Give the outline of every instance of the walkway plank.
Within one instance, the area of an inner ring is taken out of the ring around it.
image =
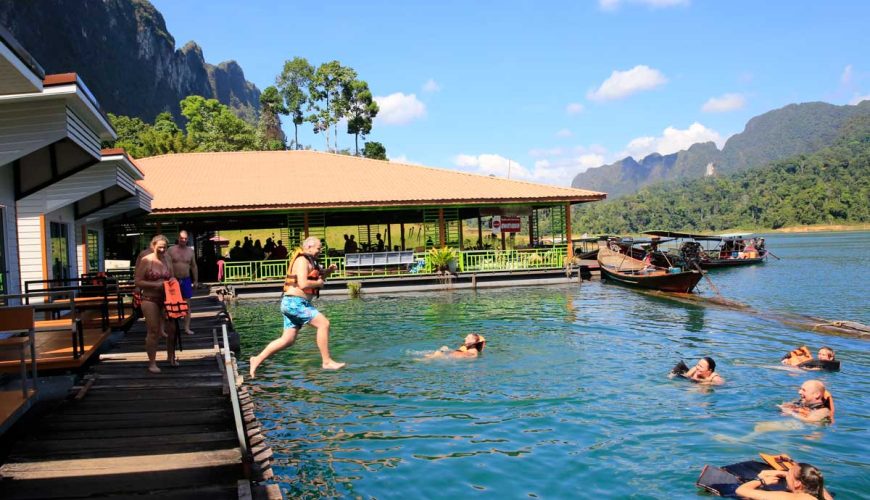
[[[141,320],[95,365],[81,384],[80,399],[71,398],[21,433],[0,468],[0,498],[121,497],[151,495],[163,498],[238,498],[238,482],[246,479],[233,415],[232,404],[226,390],[222,358],[216,358],[212,329],[219,328],[223,308],[215,299],[195,299],[192,327],[198,334],[183,337],[184,352],[179,353],[180,368],[169,368],[165,362],[165,351],[157,353],[162,374],[147,373],[147,358],[144,352],[144,324]],[[261,446],[262,437],[257,434],[257,445]]]

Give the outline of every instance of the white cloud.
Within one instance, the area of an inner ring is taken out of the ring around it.
[[[720,134],[714,130],[708,128],[699,123],[695,122],[686,129],[677,129],[673,127],[666,127],[661,136],[655,137],[649,136],[639,137],[630,141],[625,151],[618,156],[631,156],[636,159],[640,159],[651,153],[655,152],[665,155],[686,149],[695,143],[707,142],[712,141],[720,148],[724,145],[724,140]]]
[[[718,97],[713,97],[706,101],[702,107],[702,111],[713,113],[727,112],[743,108],[745,105],[745,98],[742,94],[732,93],[728,93]]]
[[[441,86],[433,79],[431,78],[425,82],[422,88],[423,92],[432,93],[438,92],[441,90]]]
[[[855,95],[849,102],[849,104],[854,105],[856,105],[865,100],[870,100],[870,94],[866,94],[868,95]]]
[[[620,99],[641,91],[650,90],[665,84],[667,80],[661,72],[645,65],[639,65],[627,71],[616,70],[595,90],[590,90],[587,94],[587,98],[594,101],[606,101]]]
[[[566,138],[574,136],[570,129],[561,129],[556,133],[556,137],[562,138]]]
[[[581,113],[584,109],[584,108],[583,104],[579,103],[569,103],[566,107],[566,112],[571,115],[575,115]]]
[[[510,179],[530,179],[531,175],[527,169],[517,162],[497,154],[487,154],[475,155],[459,154],[454,159],[454,164],[469,172],[484,175],[493,175],[506,178],[510,174]]]
[[[376,118],[376,120],[382,124],[393,125],[403,125],[411,122],[426,115],[426,105],[418,99],[414,93],[409,95],[399,92],[385,96],[377,96],[373,99],[378,103],[380,110]]]
[[[683,5],[689,5],[691,0],[599,0],[599,7],[604,10],[616,10],[621,3],[629,3],[643,5],[654,8],[662,8]]]
[[[853,68],[851,64],[850,64],[845,67],[843,72],[841,76],[841,83],[847,86],[852,83],[853,73]]]

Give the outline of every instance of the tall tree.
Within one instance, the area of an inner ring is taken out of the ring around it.
[[[280,114],[287,114],[287,110],[283,103],[283,99],[276,86],[269,86],[263,90],[260,96],[260,115],[257,132],[259,148],[265,150],[281,150],[286,149],[286,139],[281,127]]]
[[[365,136],[371,132],[373,119],[377,114],[379,110],[378,104],[374,100],[371,92],[368,87],[367,82],[360,80],[353,80],[344,88],[345,100],[347,103],[347,133],[355,135],[355,155],[359,156],[358,141],[361,135],[365,141]]]
[[[341,66],[340,62],[335,60],[320,65],[315,72],[309,86],[309,108],[315,112],[307,118],[313,125],[315,133],[326,133],[326,146],[328,151],[334,150],[330,146],[329,129],[333,127],[334,143],[334,149],[338,148],[337,141],[337,123],[346,115],[347,109],[344,88],[357,78],[356,72],[351,68]]]
[[[364,145],[364,157],[372,159],[384,160],[388,160],[385,147],[379,142],[366,142]]]
[[[309,105],[309,97],[306,93],[310,86],[314,73],[314,69],[305,58],[295,57],[294,59],[286,61],[282,72],[276,79],[277,86],[284,99],[286,107],[285,113],[290,115],[294,125],[294,149],[300,149],[298,138],[298,126],[304,122],[305,118],[303,108]]]
[[[191,95],[180,102],[182,114],[188,121],[186,126],[189,138],[195,143],[197,151],[231,151],[252,150],[256,149],[256,134],[254,128],[246,122],[234,115],[230,109],[215,99],[206,99],[201,96]]]

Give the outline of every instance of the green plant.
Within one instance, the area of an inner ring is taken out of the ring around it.
[[[428,255],[428,259],[431,267],[442,273],[447,271],[451,262],[456,262],[458,258],[458,252],[454,249],[446,247],[438,248],[437,247],[429,250]]]
[[[362,283],[358,281],[350,281],[346,284],[348,292],[350,298],[357,298],[360,296],[362,285]]]

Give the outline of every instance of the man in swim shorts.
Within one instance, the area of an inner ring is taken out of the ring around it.
[[[281,303],[281,311],[284,318],[284,327],[282,335],[268,344],[261,353],[250,358],[250,375],[253,379],[260,364],[274,354],[294,344],[300,329],[307,323],[317,329],[316,342],[322,358],[322,369],[335,370],[342,368],[346,364],[337,362],[331,358],[328,345],[330,321],[312,305],[311,301],[324,283],[324,279],[338,267],[332,264],[327,270],[320,267],[316,260],[322,249],[322,242],[317,237],[309,237],[302,243],[302,252],[288,264],[288,271],[283,288],[284,292]]]
[[[183,321],[183,330],[186,334],[191,335],[195,333],[190,329],[191,314],[190,310],[190,299],[193,295],[193,291],[197,284],[198,271],[196,263],[194,248],[188,246],[189,237],[187,231],[183,230],[179,232],[177,244],[171,247],[168,251],[172,264],[174,275],[179,282],[182,297],[188,302],[188,310]]]

